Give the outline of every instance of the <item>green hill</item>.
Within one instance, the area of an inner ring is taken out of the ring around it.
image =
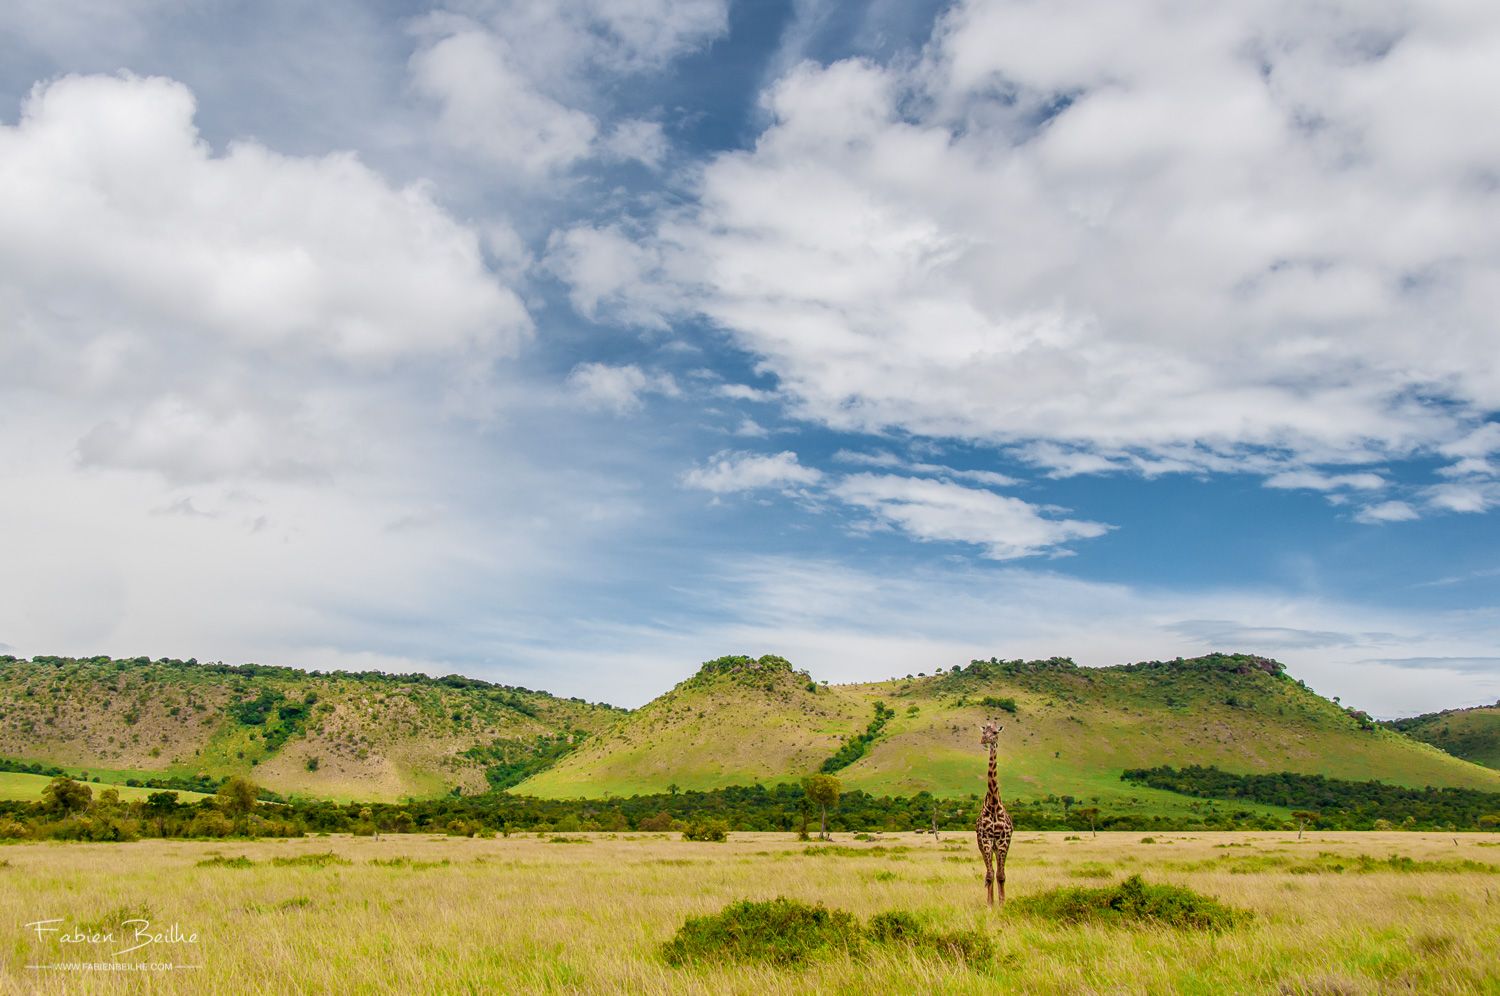
[[[965,795],[983,791],[984,755],[978,744],[978,725],[990,715],[1001,719],[1000,762],[1002,789],[1008,797],[1033,800],[1067,795],[1117,810],[1183,807],[1184,797],[1120,781],[1122,770],[1167,765],[1214,765],[1231,772],[1291,771],[1417,787],[1431,785],[1500,791],[1500,774],[1450,756],[1323,698],[1284,673],[1282,665],[1260,657],[1217,654],[1195,659],[1084,669],[1063,658],[1044,661],[978,661],[951,671],[878,682],[823,687],[779,658],[723,658],[636,711],[513,791],[549,798],[625,796],[676,787],[697,789],[792,780],[822,767],[831,757],[844,787],[879,794]]]
[[[463,677],[305,672],[289,668],[138,659],[0,658],[0,771],[16,772],[11,792],[30,792],[51,767],[106,783],[211,790],[221,778],[240,773],[281,794],[377,801],[502,789],[543,798],[593,798],[787,782],[818,770],[834,771],[846,787],[876,794],[962,796],[983,791],[984,756],[976,732],[986,716],[1002,720],[1000,766],[1002,789],[1011,800],[1055,803],[1067,796],[1118,812],[1178,813],[1201,805],[1189,796],[1120,780],[1123,769],[1211,765],[1229,773],[1296,772],[1414,787],[1439,786],[1500,791],[1500,772],[1461,759],[1328,701],[1263,657],[1217,654],[1195,659],[1082,669],[1069,661],[977,661],[949,671],[878,682],[826,686],[778,656],[721,658],[634,712]],[[1449,731],[1481,718],[1472,710],[1442,715]]]
[[[1409,736],[1437,747],[1456,757],[1492,768],[1500,769],[1500,701],[1492,706],[1450,710],[1397,720],[1384,724]]]
[[[622,710],[457,676],[322,673],[256,665],[230,666],[171,660],[39,657],[29,660],[0,656],[0,759],[57,766],[110,784],[168,779],[211,785],[226,776],[243,773],[273,791],[349,799],[384,800],[486,790],[492,785],[487,771],[528,771],[528,762],[546,763],[562,743],[571,744],[613,723]]]

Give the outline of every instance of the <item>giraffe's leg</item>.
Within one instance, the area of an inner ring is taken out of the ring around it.
[[[988,901],[989,905],[993,906],[995,901],[994,888],[994,873],[992,852],[985,848],[982,853],[984,859],[986,871],[985,880]]]
[[[997,852],[996,856],[997,860],[997,884],[999,901],[1002,905],[1005,901],[1005,865],[1007,856],[1007,852],[1003,850]]]

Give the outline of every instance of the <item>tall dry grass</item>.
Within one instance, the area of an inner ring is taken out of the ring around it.
[[[24,844],[0,848],[0,986],[6,992],[339,993],[586,992],[775,994],[815,992],[1244,993],[1500,992],[1500,835],[1362,834],[1166,834],[1144,844],[1140,833],[1070,839],[1064,834],[1022,833],[1016,839],[1008,868],[1012,898],[1062,886],[1101,885],[1139,871],[1148,880],[1184,885],[1256,914],[1251,925],[1219,935],[1054,924],[984,907],[981,864],[969,836],[888,835],[875,842],[838,841],[843,851],[813,853],[786,834],[734,834],[726,844],[690,843],[653,835],[576,835],[577,844],[529,837],[489,840],[432,837],[320,838],[281,842],[143,842],[128,844]],[[657,953],[687,916],[712,912],[735,900],[779,895],[846,909],[862,917],[893,909],[920,911],[937,927],[984,929],[994,938],[997,956],[987,966],[968,966],[901,949],[872,949],[860,960],[842,957],[794,970],[760,967],[672,968]],[[198,945],[158,946],[120,959],[200,964],[203,968],[141,974],[28,971],[26,964],[95,957],[38,940],[20,925],[46,917],[64,917],[66,927],[144,908],[159,930],[174,922],[201,936]],[[326,853],[340,860],[273,864],[273,859]],[[1384,862],[1391,853],[1411,857],[1417,868],[1400,871]]]

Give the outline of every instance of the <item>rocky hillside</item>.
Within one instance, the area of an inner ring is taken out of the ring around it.
[[[485,790],[493,784],[509,784],[617,720],[621,709],[460,677],[305,672],[279,666],[200,664],[195,661],[0,657],[0,757],[9,762],[39,762],[124,783],[171,779],[210,785],[224,776],[243,773],[276,792],[375,800]]]

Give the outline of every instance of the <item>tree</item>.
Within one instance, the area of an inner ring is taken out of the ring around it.
[[[827,817],[828,809],[837,805],[842,786],[837,778],[826,774],[814,774],[804,778],[802,783],[805,794],[812,803],[820,807],[821,818],[820,839],[829,840],[827,829]]]
[[[1294,811],[1291,816],[1298,821],[1298,839],[1302,839],[1303,829],[1307,823],[1314,821],[1318,818],[1319,814],[1313,811]]]
[[[1101,811],[1096,807],[1086,807],[1079,810],[1079,815],[1088,819],[1091,831],[1096,838],[1097,836],[1096,821]]]
[[[221,805],[230,816],[245,817],[254,810],[260,789],[256,784],[241,776],[231,776],[221,785],[217,793]]]
[[[165,824],[166,818],[178,808],[178,793],[171,791],[157,791],[149,794],[144,807],[147,814],[156,821],[158,833],[162,836],[166,836]]]
[[[65,816],[86,809],[92,800],[92,789],[87,785],[76,781],[66,776],[58,775],[43,789],[43,799],[46,807]]]

